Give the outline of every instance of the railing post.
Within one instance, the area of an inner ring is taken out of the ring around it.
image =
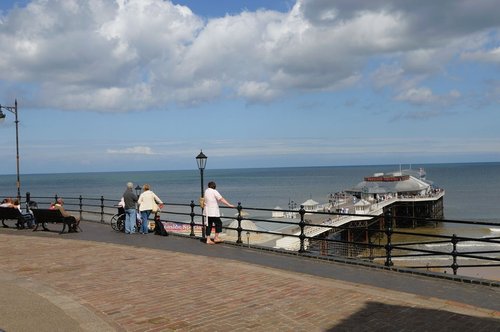
[[[191,200],[190,207],[191,207],[191,211],[190,215],[191,219],[190,226],[191,229],[190,236],[195,236],[194,229],[195,224],[194,219],[195,215],[194,210],[195,207],[194,200]]]
[[[201,220],[202,236],[200,240],[202,242],[206,242],[206,228],[208,225],[205,225],[205,221],[208,224],[208,219],[205,218],[204,213],[204,207],[203,209],[200,205],[201,213]]]
[[[25,203],[26,211],[28,214],[30,210],[29,207],[29,202],[31,201],[30,192],[26,192],[26,198]]]
[[[82,220],[83,210],[83,199],[81,194],[79,197],[79,212],[80,220]]]
[[[241,235],[242,229],[241,225],[242,217],[241,213],[242,209],[241,202],[238,202],[237,208],[238,212],[237,220],[238,222],[237,231],[238,237],[236,243],[241,244],[242,242]]]
[[[305,210],[303,205],[301,205],[300,208],[299,212],[300,216],[300,220],[299,224],[300,230],[301,231],[299,236],[300,242],[300,246],[299,253],[301,253],[305,252],[305,248],[304,243],[306,237],[305,234],[304,229],[305,231],[305,219],[304,221]]]
[[[102,195],[100,199],[101,201],[101,223],[104,223],[104,198]]]
[[[391,212],[388,210],[384,213],[385,229],[385,233],[387,237],[387,244],[385,245],[386,253],[386,257],[385,266],[389,267],[394,265],[393,264],[391,255],[392,253],[392,249],[393,247],[391,242],[392,232],[393,232],[392,227],[392,216]]]
[[[451,243],[452,241],[453,248],[452,252],[453,262],[451,266],[454,275],[457,275],[457,271],[459,266],[457,262],[457,255],[458,253],[457,248],[457,244],[459,241],[456,234],[454,234],[453,233]]]
[[[369,260],[372,261],[374,260],[374,252],[373,243],[371,239],[371,235],[369,231],[370,230],[367,230],[368,234],[368,238],[369,252]]]
[[[54,202],[57,202],[58,198],[58,196],[59,195],[55,194],[55,198]]]

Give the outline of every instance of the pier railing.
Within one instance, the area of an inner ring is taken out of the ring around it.
[[[300,254],[325,259],[338,259],[377,264],[386,268],[405,268],[432,274],[436,273],[485,279],[490,275],[498,281],[500,273],[500,224],[476,221],[423,219],[398,216],[398,219],[412,219],[410,223],[418,228],[399,228],[389,209],[380,214],[359,214],[317,211],[306,211],[302,205],[299,209],[271,209],[247,207],[239,203],[236,209],[221,207],[223,214],[223,231],[226,242],[261,249]],[[186,203],[167,203],[160,215],[161,220],[166,222],[168,231],[182,236],[197,237],[203,240],[205,232],[201,207],[194,201]],[[78,197],[68,197],[64,196],[65,206],[68,211],[79,214],[83,221],[109,223],[111,217],[117,213],[117,199]],[[57,195],[49,197],[31,197],[28,192],[24,202],[36,201],[40,208],[46,208],[57,199]],[[467,230],[475,229],[480,236],[469,236],[457,233],[460,229]],[[447,231],[452,226],[453,234]],[[273,214],[280,216],[272,218]]]

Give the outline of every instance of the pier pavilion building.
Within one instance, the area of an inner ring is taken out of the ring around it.
[[[393,227],[414,227],[428,223],[428,219],[436,220],[444,218],[443,207],[444,190],[434,186],[432,182],[426,179],[426,175],[424,169],[410,170],[386,173],[376,173],[372,176],[368,176],[355,186],[331,197],[340,197],[331,201],[329,208],[337,214],[326,220],[315,220],[307,226],[305,231],[307,236],[312,239],[308,241],[308,246],[314,246],[315,240],[320,240],[326,237],[340,241],[369,243],[372,234],[382,234],[378,232],[371,232],[375,229],[381,229],[385,227],[382,216],[389,210],[392,216]],[[298,237],[285,237],[276,241],[275,247],[296,250],[299,245]],[[355,251],[350,250],[346,255],[351,256]]]

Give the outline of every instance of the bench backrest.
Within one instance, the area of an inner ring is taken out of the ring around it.
[[[0,207],[0,220],[4,220],[17,219],[21,217],[22,217],[22,213],[16,208],[8,207]]]
[[[32,211],[37,222],[37,223],[44,222],[60,222],[64,221],[64,218],[59,210],[47,209],[32,209]]]

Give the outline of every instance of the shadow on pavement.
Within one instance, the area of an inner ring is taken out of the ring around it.
[[[345,331],[434,331],[472,331],[476,332],[485,331],[499,331],[500,327],[500,320],[492,318],[481,318],[442,310],[426,309],[395,305],[391,305],[377,302],[369,302],[363,309],[351,315],[343,321],[327,330],[332,332]],[[408,322],[412,322],[411,326]]]

